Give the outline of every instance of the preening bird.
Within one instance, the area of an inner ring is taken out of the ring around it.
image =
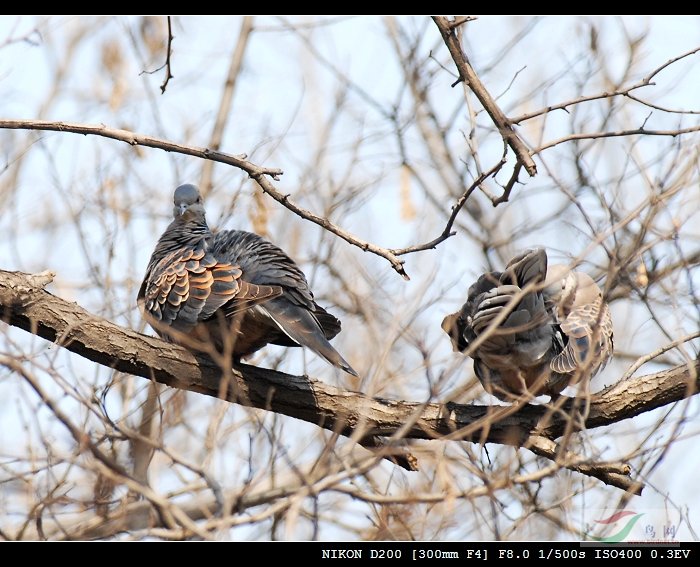
[[[459,312],[449,315],[443,320],[442,327],[450,337],[455,350],[469,353],[474,360],[475,373],[486,390],[504,400],[510,400],[525,392],[535,395],[547,394],[554,397],[569,385],[592,377],[606,365],[613,352],[613,328],[609,309],[597,284],[585,273],[569,270],[566,266],[556,265],[547,269],[547,255],[543,248],[526,251],[510,261],[503,272],[489,272],[484,274],[469,288],[467,300]]]
[[[269,344],[307,347],[337,367],[357,377],[356,372],[329,342],[341,329],[340,321],[316,303],[305,276],[292,259],[278,247],[254,233],[237,230],[228,230],[213,234],[208,226],[200,193],[194,185],[186,184],[178,187],[174,194],[174,218],[160,238],[150,259],[138,296],[138,301],[148,322],[160,336],[194,350],[205,350],[202,345],[213,345],[219,352],[231,354],[233,361],[238,361]]]

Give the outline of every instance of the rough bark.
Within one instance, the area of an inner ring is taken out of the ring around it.
[[[547,458],[556,458],[552,449],[543,450],[542,438],[552,441],[563,435],[568,423],[573,400],[565,400],[559,412],[553,412],[547,406],[534,404],[496,406],[425,403],[378,398],[340,389],[309,378],[247,365],[234,369],[228,376],[228,388],[222,388],[222,370],[209,357],[192,353],[186,349],[114,324],[48,292],[43,288],[54,278],[51,273],[33,275],[0,270],[0,319],[61,346],[99,364],[176,388],[225,399],[233,403],[264,409],[300,419],[372,446],[375,437],[413,439],[447,439],[523,446]],[[660,372],[623,381],[604,390],[592,399],[586,425],[589,429],[613,424],[696,394],[700,385],[698,361],[691,365],[682,365]],[[618,466],[609,471],[602,464],[594,475],[584,466],[569,463],[562,465],[625,489],[639,493],[641,485],[622,475]]]

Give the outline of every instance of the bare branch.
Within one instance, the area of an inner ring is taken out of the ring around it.
[[[388,249],[379,246],[359,238],[355,236],[331,222],[326,218],[315,214],[297,205],[289,199],[290,195],[278,191],[268,178],[260,174],[250,176],[255,180],[262,190],[287,208],[303,218],[312,222],[318,225],[349,243],[361,248],[362,250],[371,252],[388,260],[394,270],[398,273],[406,280],[410,279],[403,266],[404,261],[399,259],[395,253]]]
[[[657,74],[667,67],[680,60],[690,56],[700,51],[700,46],[671,59],[655,69],[645,77],[631,86],[611,91],[606,91],[592,95],[581,96],[574,99],[545,107],[535,111],[526,113],[512,119],[511,124],[517,124],[551,112],[555,110],[565,110],[569,107],[586,102],[619,96],[625,96],[639,103],[649,107],[671,113],[696,114],[700,112],[696,111],[688,111],[667,109],[659,106],[656,106],[633,96],[630,93],[641,88],[654,85],[652,81]]]
[[[161,94],[165,93],[167,86],[169,82],[174,76],[172,75],[171,68],[172,42],[174,38],[172,32],[171,16],[167,16],[168,38],[166,50],[166,59],[165,63],[166,75],[164,81],[160,86]]]
[[[86,135],[96,135],[122,141],[134,146],[145,146],[183,154],[219,162],[236,167],[244,171],[255,180],[264,192],[293,212],[305,219],[311,221],[353,245],[382,257],[389,261],[393,268],[406,280],[410,279],[402,266],[404,262],[389,250],[356,237],[325,218],[315,214],[297,205],[290,199],[290,195],[279,192],[267,177],[277,180],[283,172],[279,169],[261,167],[246,160],[244,156],[236,156],[208,149],[174,143],[166,140],[134,133],[126,130],[109,128],[103,125],[93,125],[35,120],[0,120],[0,129],[17,129],[68,132]]]
[[[165,93],[169,81],[174,78],[171,71],[172,42],[174,38],[172,33],[171,16],[167,16],[168,39],[166,49],[166,60],[161,66],[151,71],[144,70],[139,74],[154,74],[166,68],[166,75],[164,81],[160,86],[161,94]]]
[[[537,169],[535,164],[526,145],[512,128],[512,124],[482,83],[462,49],[459,41],[455,33],[454,23],[442,16],[434,16],[433,19],[439,30],[460,74],[460,79],[466,82],[479,100],[497,127],[500,134],[514,152],[519,163],[523,165],[530,176],[536,175]]]
[[[124,142],[132,146],[141,146],[154,148],[215,161],[236,167],[248,173],[251,177],[267,175],[274,179],[283,174],[282,170],[258,166],[246,160],[246,155],[236,156],[204,148],[179,144],[150,136],[135,133],[127,130],[110,128],[104,125],[97,125],[39,120],[8,120],[2,119],[0,123],[0,129],[41,130],[45,131],[68,132],[79,134],[100,136]]]
[[[2,49],[13,44],[18,43],[24,42],[31,46],[36,47],[40,45],[43,38],[39,30],[35,28],[20,36],[15,37],[11,33],[0,45],[0,49]]]
[[[533,150],[532,155],[540,153],[547,149],[563,143],[575,140],[596,139],[614,137],[622,137],[639,135],[654,136],[664,136],[675,137],[681,135],[700,131],[700,125],[674,130],[650,130],[643,127],[635,129],[606,132],[585,133],[573,134],[565,136],[547,143]]]
[[[509,198],[513,188],[518,181],[519,177],[520,170],[522,166],[520,163],[517,163],[514,168],[510,178],[506,184],[503,188],[503,192],[500,197],[491,199],[494,207],[503,202],[507,202]]]
[[[459,17],[455,17],[453,21],[450,22],[450,25],[451,29],[455,29],[463,24],[472,21],[474,21],[478,18],[471,16],[463,16]]]
[[[700,110],[696,110],[674,109],[651,103],[652,102],[647,101],[628,93],[626,96],[630,99],[652,109],[659,110],[666,113],[675,114],[696,115],[700,114]]]
[[[619,487],[633,494],[640,495],[644,485],[640,482],[630,479],[631,470],[629,465],[622,463],[594,463],[589,460],[574,455],[567,451],[563,451],[553,440],[537,435],[533,435],[528,439],[527,447],[536,454],[561,464],[565,468],[578,472],[587,476],[591,476],[599,479],[606,484]]]
[[[434,239],[426,243],[405,248],[390,250],[397,256],[430,249],[435,249],[439,244],[455,234],[456,233],[451,230],[459,213],[472,193],[488,178],[495,175],[502,167],[506,162],[505,157],[490,169],[479,176],[459,198],[453,206],[447,223],[442,233]]]

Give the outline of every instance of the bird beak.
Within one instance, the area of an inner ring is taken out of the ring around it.
[[[180,216],[184,215],[184,214],[187,209],[187,204],[183,203],[182,202],[179,206],[179,212]]]

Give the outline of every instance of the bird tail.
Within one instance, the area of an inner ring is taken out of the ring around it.
[[[258,309],[265,311],[268,315],[284,333],[296,343],[309,348],[335,366],[354,376],[359,376],[346,360],[337,352],[327,339],[317,320],[312,313],[305,309],[288,302],[274,299],[265,304],[259,305]]]
[[[547,271],[547,258],[546,251],[541,248],[530,249],[515,257],[509,262],[501,276],[501,284],[516,285],[523,288],[532,281],[539,282],[544,281]]]

